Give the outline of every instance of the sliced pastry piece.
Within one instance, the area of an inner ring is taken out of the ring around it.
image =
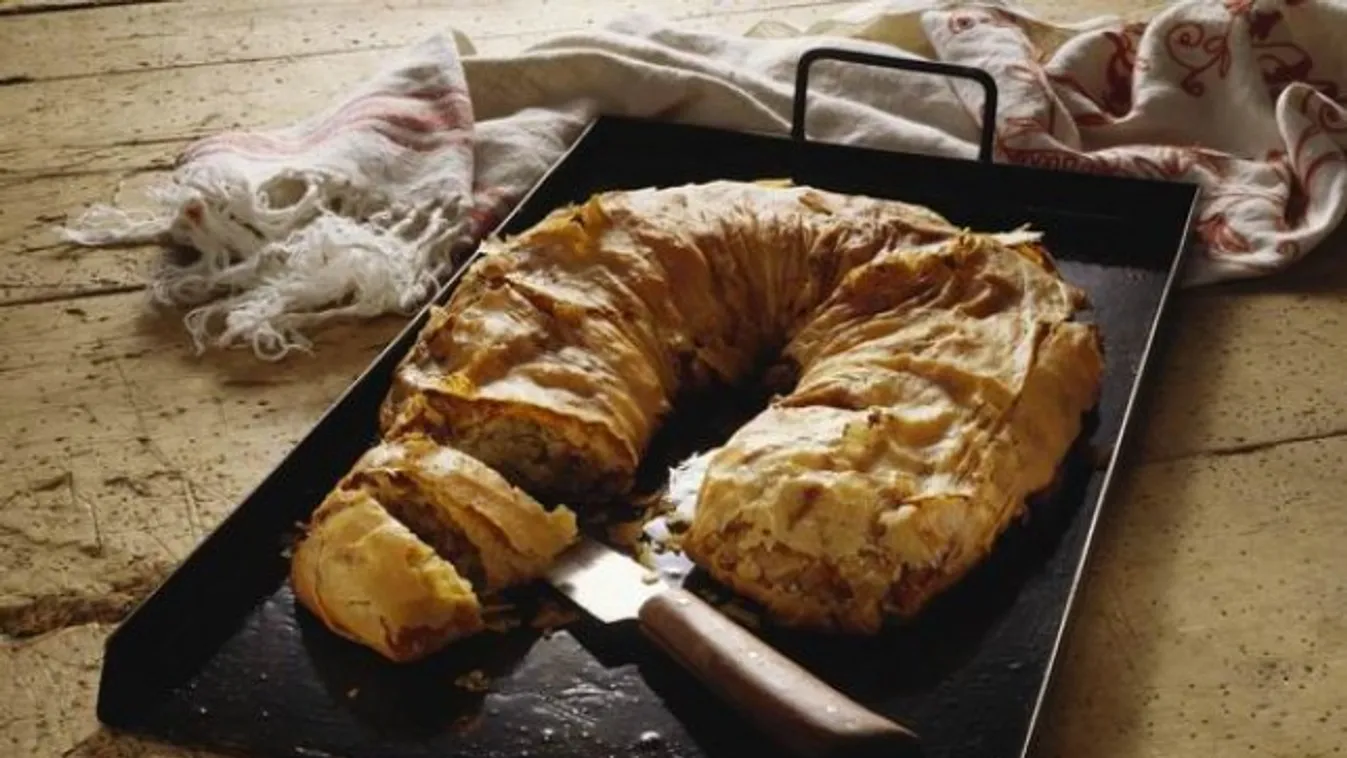
[[[475,458],[452,447],[440,445],[421,434],[379,444],[363,455],[342,483],[343,488],[367,491],[452,563],[471,581],[479,596],[536,579],[577,536],[576,515],[563,505],[548,511],[539,502],[507,482],[501,474]]]
[[[335,490],[314,513],[305,536],[296,547],[291,561],[291,582],[297,599],[335,633],[373,649],[395,662],[411,661],[427,656],[450,642],[483,630],[481,607],[470,583],[447,561],[389,514],[373,497],[362,491]]]
[[[292,558],[292,582],[298,599],[335,632],[374,649],[394,661],[411,661],[433,653],[453,641],[483,631],[482,597],[536,578],[577,536],[575,515],[563,506],[549,511],[479,460],[419,435],[379,444],[362,456],[314,515]]]
[[[653,367],[645,344],[616,322],[546,304],[504,281],[434,314],[398,376],[383,411],[384,436],[391,439],[421,432],[468,452],[536,496],[573,502],[576,497],[601,500],[626,491],[642,451],[634,442],[652,436],[654,422],[669,409],[667,378]]]

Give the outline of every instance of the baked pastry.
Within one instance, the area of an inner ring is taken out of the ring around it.
[[[334,631],[398,661],[416,660],[483,628],[481,596],[535,579],[577,535],[574,513],[563,507],[548,511],[493,470],[468,455],[418,435],[379,444],[364,454],[314,514],[293,555],[291,578],[297,598]]]
[[[326,498],[311,518],[305,538],[297,544],[291,562],[291,582],[297,599],[335,633],[371,648],[394,661],[412,661],[428,655],[454,639],[472,634],[484,628],[480,604],[471,586],[450,563],[439,557],[434,550],[389,514],[371,495],[358,491],[337,490]]]
[[[368,451],[348,474],[342,487],[360,489],[374,495],[398,518],[453,563],[478,592],[494,592],[537,578],[577,536],[575,515],[563,505],[549,511],[524,492],[509,484],[498,472],[459,450],[438,444],[424,436],[415,434],[382,443]]]
[[[691,527],[681,542],[688,555],[718,579],[761,603],[782,623],[807,628],[874,632],[887,616],[911,617],[932,597],[977,564],[1030,495],[1048,486],[1079,432],[1082,414],[1095,403],[1103,365],[1095,327],[1070,321],[1082,295],[1053,274],[1036,246],[1005,246],[987,237],[963,235],[934,245],[889,250],[852,272],[812,315],[784,352],[802,371],[797,387],[739,430],[708,461]]]
[[[718,383],[737,384],[778,352],[790,334],[846,273],[883,250],[954,236],[959,230],[929,210],[904,203],[790,187],[722,181],[703,185],[599,194],[580,206],[558,209],[533,228],[506,242],[491,242],[443,308],[434,309],[418,341],[398,369],[380,419],[385,436],[420,430],[473,454],[537,497],[575,503],[610,500],[627,492],[650,438],[681,392]]]
[[[488,558],[517,531],[536,528],[546,511],[531,498],[465,497],[479,508],[448,504],[479,475],[489,492],[504,492],[508,482],[544,501],[599,508],[627,493],[653,435],[684,393],[740,383],[770,363],[798,380],[711,457],[683,548],[707,572],[762,604],[780,621],[809,628],[871,632],[889,615],[910,615],[979,561],[1031,494],[1048,484],[1097,396],[1102,368],[1101,344],[1094,327],[1073,320],[1085,297],[1059,277],[1046,250],[1029,233],[973,234],[918,206],[809,188],[723,181],[672,188],[603,193],[554,213],[514,239],[490,241],[443,307],[434,307],[412,350],[400,364],[380,413],[380,433],[408,451],[461,450],[458,484],[442,486],[424,462],[437,453],[372,453],[342,485],[368,493],[450,561],[471,585],[492,588],[540,574],[573,533],[573,519],[543,528],[552,537],[526,556],[511,542],[515,562]],[[528,515],[515,525],[489,516],[501,510]]]

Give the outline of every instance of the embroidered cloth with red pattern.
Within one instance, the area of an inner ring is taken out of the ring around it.
[[[509,58],[477,56],[463,37],[436,36],[404,52],[329,108],[295,124],[218,134],[190,146],[181,156],[172,180],[154,190],[145,209],[91,208],[64,229],[68,239],[88,246],[154,240],[196,254],[167,256],[151,275],[151,291],[161,302],[191,306],[185,323],[199,349],[242,345],[271,360],[310,346],[307,334],[327,320],[416,310],[439,281],[561,154],[595,114],[609,113],[766,132],[788,132],[795,63],[804,50],[823,44],[979,66],[994,76],[1000,89],[996,160],[1066,170],[1196,181],[1204,187],[1196,229],[1201,240],[1184,284],[1195,285],[1276,272],[1309,252],[1337,225],[1344,212],[1347,132],[1347,6],[1318,0],[1191,0],[1168,5],[1147,23],[1102,18],[1074,25],[1049,24],[1005,3],[883,0],[861,4],[803,31],[767,22],[742,35],[696,31],[649,15],[629,15],[588,31],[559,35]],[[977,93],[941,79],[882,70],[820,67],[811,79],[810,134],[814,139],[972,158],[979,130]]]

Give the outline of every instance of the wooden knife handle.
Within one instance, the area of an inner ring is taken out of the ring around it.
[[[912,732],[870,711],[829,686],[688,591],[674,588],[649,599],[639,611],[639,619],[646,634],[670,655],[790,752],[809,758],[847,758],[882,755],[891,758],[914,753],[918,739]]]

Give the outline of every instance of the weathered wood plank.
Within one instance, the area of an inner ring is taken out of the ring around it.
[[[273,367],[241,352],[195,357],[176,317],[151,315],[140,292],[96,298],[0,309],[0,427],[5,433],[0,453],[0,481],[6,482],[0,516],[0,632],[16,634],[52,628],[74,621],[117,618],[153,578],[178,559],[282,457],[402,325],[397,318],[339,328],[321,337],[321,357],[301,357]]]
[[[1212,452],[1250,450],[1277,441],[1347,433],[1347,399],[1341,391],[1342,377],[1347,371],[1347,351],[1340,346],[1343,326],[1347,321],[1347,276],[1339,265],[1334,290],[1314,290],[1298,287],[1281,292],[1239,295],[1210,292],[1181,303],[1177,309],[1174,341],[1154,379],[1154,403],[1141,408],[1136,419],[1147,440],[1146,451],[1150,459],[1165,459]],[[1324,258],[1342,255],[1343,244],[1323,251]]]
[[[1347,320],[1347,267],[1339,264],[1347,248],[1347,233],[1336,235],[1319,253],[1300,267],[1253,287],[1227,287],[1180,293],[1172,323],[1173,339],[1152,377],[1150,401],[1135,412],[1148,460],[1251,448],[1275,441],[1347,432],[1347,400],[1337,388],[1347,367],[1347,350],[1333,348]]]
[[[385,49],[367,49],[312,57],[240,62],[131,72],[123,74],[21,83],[0,88],[0,133],[6,136],[0,147],[0,180],[99,170],[123,170],[166,165],[186,142],[228,128],[280,125],[311,114],[379,70],[396,52]],[[759,10],[741,11],[714,22],[702,18],[700,26],[744,30],[769,17],[806,24],[832,12],[839,4],[830,4],[823,9],[802,6],[778,13]],[[549,36],[550,31],[496,37],[479,46],[484,53],[506,53]]]
[[[1113,758],[1149,756],[1333,756],[1347,736],[1347,614],[1347,553],[1341,549],[1341,535],[1347,532],[1347,511],[1341,507],[1341,472],[1347,460],[1347,436],[1327,440],[1288,444],[1246,455],[1196,458],[1139,468],[1123,478],[1097,534],[1097,546],[1061,663],[1060,676],[1043,714],[1045,730],[1037,755],[1043,758]],[[1277,367],[1259,362],[1271,374]]]
[[[7,165],[7,142],[0,142],[0,185],[6,186],[26,183],[35,179],[54,177],[77,177],[110,172],[127,174],[140,171],[164,170],[172,167],[176,157],[191,140],[186,137],[155,142],[130,140],[106,145],[85,147],[35,144],[24,148],[25,155],[21,165]]]
[[[90,624],[62,630],[34,639],[17,642],[0,642],[0,702],[5,703],[5,718],[0,733],[0,755],[34,757],[60,756],[67,758],[205,758],[207,754],[115,735],[99,728],[94,712],[103,645],[112,627],[101,624]]]
[[[63,244],[55,230],[68,216],[95,202],[138,202],[147,186],[167,177],[167,172],[154,171],[131,174],[102,173],[6,182],[0,179],[0,305],[44,299],[59,299],[141,285],[146,272],[161,251],[152,247],[93,249]]]
[[[460,31],[480,46],[497,47],[499,39],[584,28],[602,22],[625,10],[644,9],[677,20],[759,12],[769,6],[777,14],[803,7],[830,6],[836,11],[850,2],[774,4],[763,0],[741,0],[716,11],[718,0],[668,0],[658,3],[596,3],[580,0],[454,0],[450,2],[424,2],[420,0],[389,0],[374,7],[360,0],[310,0],[292,3],[269,0],[209,0],[161,6],[95,8],[69,13],[27,15],[10,20],[4,33],[12,43],[0,53],[0,79],[17,76],[35,80],[120,73],[151,69],[299,57],[405,46],[437,32]],[[81,49],[57,49],[49,42],[54,39],[85,38],[97,35],[103,43]]]
[[[178,142],[235,127],[281,124],[310,114],[384,65],[385,51],[364,51],[317,58],[158,70],[132,74],[22,84],[0,89],[0,133],[7,135],[0,153],[0,164],[12,172],[35,172],[52,165],[77,165],[85,151],[125,145]]]
[[[107,8],[170,3],[179,0],[0,0],[0,18],[74,11],[90,8]]]

